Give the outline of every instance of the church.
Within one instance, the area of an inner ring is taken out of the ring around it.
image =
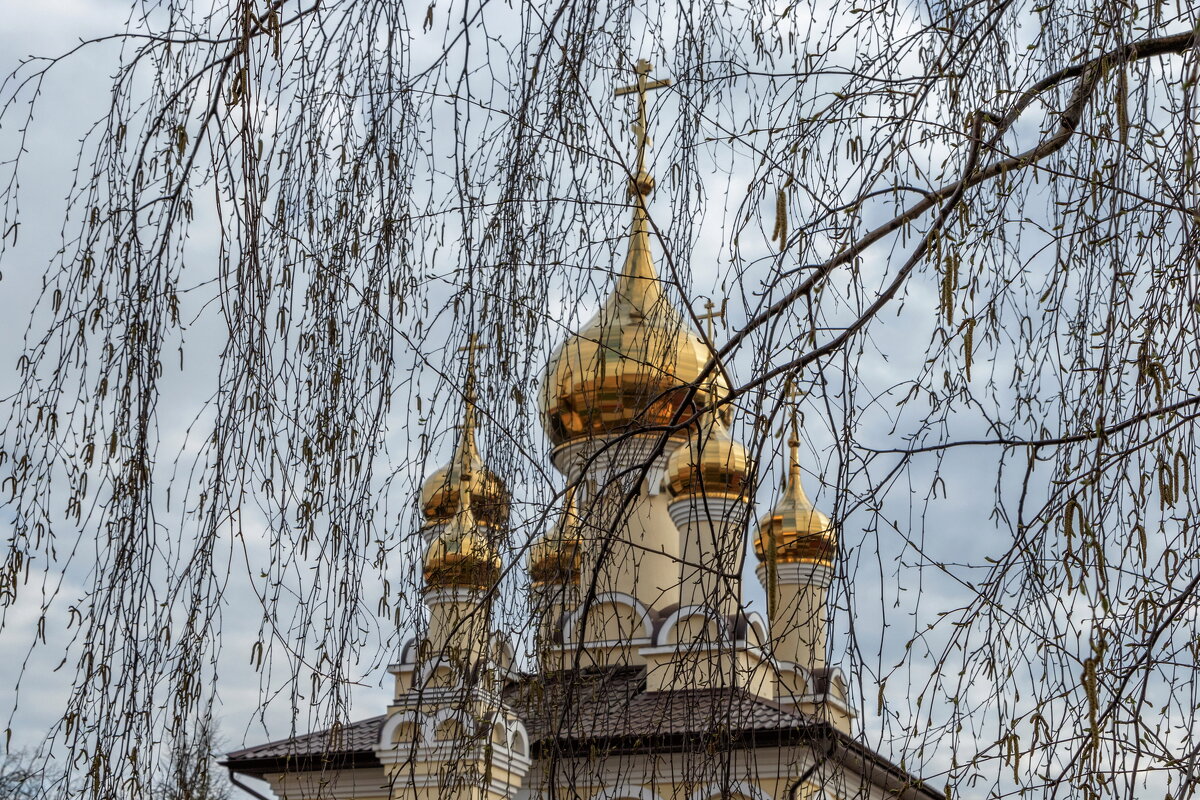
[[[638,62],[638,84],[617,93],[638,95],[638,163],[629,187],[632,215],[625,261],[596,317],[557,347],[546,369],[539,405],[554,466],[566,479],[557,521],[530,545],[525,569],[537,654],[528,670],[518,669],[513,645],[492,628],[503,564],[499,554],[509,532],[510,493],[502,477],[490,469],[477,448],[473,367],[469,369],[462,417],[451,462],[427,478],[420,497],[425,545],[422,590],[428,621],[391,668],[395,697],[382,714],[346,726],[240,750],[222,761],[233,775],[263,779],[282,800],[761,800],[940,799],[946,795],[860,743],[843,673],[826,662],[827,594],[837,563],[837,534],[828,517],[813,507],[802,486],[797,423],[792,420],[785,488],[773,509],[756,521],[750,518],[755,468],[745,448],[732,437],[728,382],[710,346],[667,297],[653,262],[648,204],[654,183],[646,168],[646,93],[669,82],[649,80],[649,64]],[[743,608],[741,574],[750,547],[768,600],[766,619]]]

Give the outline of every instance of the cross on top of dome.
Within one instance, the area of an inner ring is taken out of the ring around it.
[[[652,143],[648,133],[648,126],[646,110],[648,92],[670,86],[672,81],[668,78],[651,80],[648,76],[653,66],[643,58],[636,62],[634,70],[638,77],[636,84],[617,88],[613,91],[615,97],[636,93],[638,97],[638,108],[637,117],[631,126],[637,142],[637,171],[630,184],[629,191],[631,196],[638,195],[644,197],[650,194],[654,187],[654,182],[646,168],[646,150]]]

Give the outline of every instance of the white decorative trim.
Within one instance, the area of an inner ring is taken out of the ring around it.
[[[857,712],[830,690],[823,693],[809,692],[803,695],[796,696],[782,691],[776,699],[780,704],[796,706],[806,703],[817,705],[827,705],[843,713],[851,719],[857,718]],[[811,671],[799,664],[793,662],[777,661],[777,672],[791,672],[801,677],[807,690],[815,684]],[[835,680],[840,680],[844,686],[845,680],[844,674],[840,668],[834,667],[829,670],[827,678],[827,685],[832,686]]]
[[[579,650],[584,650],[606,648],[621,649],[640,652],[641,648],[654,646],[652,640],[647,637],[639,637],[631,639],[609,640],[591,640],[583,642],[570,642],[545,648],[544,652],[550,655],[572,655]]]
[[[410,691],[429,697],[431,692],[460,692],[463,687],[463,675],[461,667],[448,659],[441,657],[430,659],[416,670],[413,683],[415,688]],[[449,669],[453,677],[453,682],[450,686],[432,687],[427,686],[436,671],[443,668]]]
[[[857,712],[836,697],[829,693],[821,694],[807,694],[797,697],[782,691],[775,699],[778,704],[786,706],[799,706],[805,704],[828,706],[842,713],[851,719],[857,718]]]
[[[663,800],[659,795],[649,788],[628,783],[624,783],[602,789],[588,800]]]
[[[506,722],[505,726],[507,737],[507,748],[514,757],[522,757],[528,759],[530,755],[530,738],[527,730],[520,719],[514,717]],[[519,736],[522,744],[519,750],[514,746],[517,742]]]
[[[427,548],[432,542],[442,531],[445,527],[445,523],[427,523],[422,525],[419,529],[420,535]]]
[[[466,701],[465,689],[461,686],[451,687],[428,687],[418,686],[418,688],[408,690],[394,701],[393,707],[398,709],[420,708],[435,704],[462,706]],[[477,686],[470,689],[469,696],[473,699],[477,699],[495,705],[501,702],[499,696],[494,692]]]
[[[532,765],[529,753],[529,739],[527,731],[519,719],[506,717],[502,711],[497,711],[491,718],[484,738],[476,728],[477,720],[464,710],[456,708],[443,708],[428,714],[411,711],[395,712],[384,724],[379,741],[373,748],[381,763],[387,764],[440,762],[449,759],[486,761],[497,768],[524,776]],[[419,722],[420,737],[417,742],[392,742],[396,729],[405,722]],[[436,738],[437,728],[448,720],[457,720],[463,729],[463,735],[445,739]],[[438,779],[437,774],[430,776],[411,776],[407,783],[435,786]],[[505,742],[501,744],[492,741],[492,727],[498,724],[505,732]],[[517,737],[522,737],[522,752],[514,751],[513,746]]]
[[[477,606],[481,606],[486,593],[482,590],[466,587],[425,587],[423,591],[424,599],[427,606],[442,604],[467,604]]]
[[[681,619],[696,616],[702,616],[716,624],[719,640],[723,642],[730,638],[727,620],[709,607],[701,605],[691,605],[680,607],[662,622],[654,639],[654,644],[659,647],[668,645],[667,637]]]
[[[776,671],[779,673],[789,673],[798,677],[806,687],[811,687],[814,682],[812,672],[807,668],[797,663],[775,659]]]
[[[459,708],[442,708],[428,715],[425,720],[424,727],[424,739],[429,742],[444,742],[453,741],[453,739],[438,738],[437,729],[444,723],[451,720],[458,720],[464,736],[471,737],[475,735],[474,727],[476,723],[472,716]]]
[[[805,563],[785,562],[775,564],[776,584],[789,585],[812,585],[827,588],[832,584],[833,570],[830,565],[818,563]],[[762,586],[767,587],[767,570],[769,565],[765,562],[761,562],[756,569],[756,573]]]
[[[769,623],[758,611],[746,613],[747,626],[755,628],[758,638],[757,647],[761,647],[770,641]],[[746,641],[750,641],[748,634]]]
[[[418,660],[418,655],[420,648],[420,644],[422,637],[418,635],[407,640],[401,648],[400,653],[400,663],[393,665],[388,669],[396,669],[401,666],[416,664]]]
[[[696,521],[699,515],[698,511],[692,502],[690,497],[684,497],[673,500],[668,506],[668,513],[674,524],[682,533],[686,532],[689,523]]]
[[[382,728],[378,744],[376,749],[394,749],[399,743],[391,741],[397,729],[403,723],[414,723],[419,735],[418,742],[426,740],[424,715],[414,710],[407,710],[394,713],[387,720]]]
[[[501,655],[508,661],[506,665],[496,664],[497,669],[511,670],[513,665],[516,661],[516,651],[510,640],[505,636],[496,635],[493,631],[493,639],[499,639],[500,651]]]
[[[654,625],[647,608],[633,596],[625,593],[612,592],[598,595],[591,604],[581,604],[565,618],[562,629],[564,642],[570,644],[575,644],[574,632],[585,611],[591,611],[605,604],[618,604],[632,608],[640,617],[647,641],[652,641],[654,634]]]
[[[610,439],[597,437],[566,443],[552,450],[550,459],[555,468],[572,482],[578,481],[584,464],[591,462],[588,473],[602,483],[605,475],[616,470],[623,470],[644,463],[661,441],[661,433],[631,435],[623,434],[612,437],[612,441],[619,439],[619,443],[605,449]],[[654,489],[655,476],[665,472],[667,458],[687,440],[679,436],[668,439],[662,453],[654,459],[647,474],[650,481],[651,493],[657,493]]]
[[[672,501],[668,507],[668,512],[677,528],[683,530],[689,523],[722,522],[733,528],[743,528],[748,518],[744,513],[738,514],[739,507],[744,511],[746,504],[744,499],[729,497],[684,495]]]
[[[733,781],[723,787],[720,783],[710,783],[694,791],[689,795],[688,800],[710,800],[737,795],[753,800],[771,800],[760,787],[745,781]]]
[[[734,642],[706,643],[698,644],[686,643],[681,651],[685,655],[701,654],[712,652],[722,656],[744,653],[755,656],[761,661],[769,660],[767,653],[761,649],[747,644],[741,641]],[[669,655],[681,653],[680,644],[669,644],[660,646],[645,646],[638,649],[639,655],[648,656]]]

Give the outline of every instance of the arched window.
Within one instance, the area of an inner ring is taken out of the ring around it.
[[[435,739],[442,741],[458,739],[462,738],[465,732],[462,724],[457,718],[450,718],[441,722],[437,727],[435,731]]]
[[[408,745],[419,742],[420,736],[419,726],[414,721],[407,721],[398,725],[393,732],[392,737],[392,743],[399,746]]]

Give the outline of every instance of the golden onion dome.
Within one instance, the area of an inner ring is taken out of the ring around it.
[[[790,458],[789,473],[782,497],[774,509],[760,520],[754,547],[756,555],[760,561],[784,563],[816,563],[832,566],[837,552],[836,532],[827,516],[813,507],[802,487],[798,454],[799,442],[794,432],[789,442]]]
[[[477,448],[475,434],[475,406],[469,392],[458,442],[450,462],[433,473],[423,484],[420,500],[422,513],[428,525],[448,523],[460,509],[463,488],[469,492],[472,510],[478,523],[500,529],[507,525],[510,508],[510,496],[504,482],[484,464]]]
[[[678,447],[668,459],[666,468],[667,488],[672,497],[715,497],[745,500],[750,494],[749,476],[752,466],[744,446],[732,439],[728,430],[721,420],[707,413],[707,422],[689,437],[687,444]]]
[[[564,341],[552,355],[542,386],[540,401],[543,423],[553,445],[590,437],[632,432],[687,420],[728,390],[728,384],[720,369],[688,398],[713,353],[665,297],[651,257],[649,230],[644,193],[635,207],[633,227],[623,271],[599,312],[584,328]]]
[[[563,509],[553,528],[531,545],[529,556],[529,571],[533,585],[578,583],[582,564],[582,541],[578,508],[575,498],[575,488],[571,487],[565,495]]]
[[[424,562],[424,575],[426,586],[433,589],[450,588],[469,588],[486,590],[495,586],[501,575],[502,562],[496,550],[472,512],[469,499],[467,503],[434,538],[430,544]]]

